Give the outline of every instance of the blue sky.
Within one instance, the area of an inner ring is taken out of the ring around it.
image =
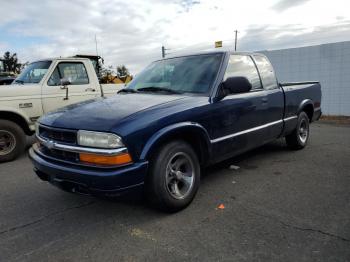
[[[107,65],[125,64],[130,68],[132,73],[136,73],[150,61],[160,58],[162,45],[166,46],[173,55],[188,52],[213,49],[215,41],[223,40],[223,49],[232,49],[234,41],[234,30],[238,30],[238,47],[240,51],[246,51],[285,48],[350,40],[350,3],[346,0],[321,1],[317,0],[266,0],[262,1],[250,0],[241,1],[223,0],[133,0],[126,1],[116,0],[46,0],[14,0],[1,2],[1,9],[7,12],[0,17],[0,54],[8,50],[16,52],[22,62],[48,57],[67,56],[77,54],[95,54],[95,35],[97,35],[99,55],[104,56]]]
[[[5,49],[13,52],[17,52],[18,50],[22,50],[27,48],[28,47],[34,47],[39,44],[44,44],[49,42],[48,38],[44,36],[27,36],[13,31],[13,28],[17,28],[21,25],[15,24],[8,25],[4,26],[0,26],[0,33],[3,43],[6,43],[7,48]]]

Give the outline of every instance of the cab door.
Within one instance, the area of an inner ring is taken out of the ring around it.
[[[266,91],[262,88],[262,84],[255,64],[249,55],[231,55],[228,64],[225,74],[224,80],[229,77],[246,77],[253,87],[249,92],[236,94],[229,94],[221,100],[212,104],[213,107],[211,120],[212,124],[212,138],[213,150],[223,159],[248,150],[264,143],[264,139],[261,135],[264,133],[263,129],[264,119],[263,115],[267,107],[266,100],[267,96]]]
[[[44,82],[42,89],[42,101],[43,109],[44,113],[75,103],[79,103],[80,102],[98,97],[99,93],[91,80],[88,76],[87,69],[86,71],[87,66],[84,61],[58,61],[55,68],[52,72],[47,81]],[[62,88],[61,81],[63,79],[69,80],[70,84],[65,87],[68,88],[68,94],[66,89]]]

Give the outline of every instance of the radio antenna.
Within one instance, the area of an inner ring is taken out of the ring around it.
[[[97,37],[95,33],[95,41],[96,53],[97,57],[98,56],[98,52],[97,41]]]

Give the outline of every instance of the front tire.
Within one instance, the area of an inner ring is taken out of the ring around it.
[[[192,202],[199,187],[200,181],[200,167],[197,155],[189,144],[180,140],[173,141],[162,146],[152,155],[150,162],[150,171],[146,180],[146,189],[147,195],[151,203],[157,208],[167,212],[175,212],[185,208]]]
[[[25,148],[26,137],[21,127],[19,127],[16,123],[6,120],[0,120],[0,162],[4,162],[11,161],[15,159],[22,154]]]
[[[301,112],[298,116],[297,126],[296,128],[290,135],[286,136],[286,142],[288,146],[292,149],[297,150],[303,149],[307,144],[309,137],[310,132],[309,127],[309,119],[306,113],[305,112]]]

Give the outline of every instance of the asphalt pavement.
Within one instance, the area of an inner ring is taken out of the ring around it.
[[[281,139],[258,149],[205,170],[199,191],[194,201],[187,209],[175,214],[165,214],[152,209],[142,201],[133,200],[113,201],[65,193],[38,179],[33,172],[29,159],[25,156],[13,162],[0,164],[0,261],[220,261],[350,261],[350,125],[341,126],[318,123],[312,125],[308,147],[300,151],[290,151]],[[240,169],[229,169],[230,165],[237,165]]]

